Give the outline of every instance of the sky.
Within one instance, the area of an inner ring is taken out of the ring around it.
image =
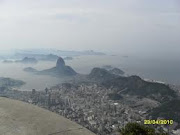
[[[16,48],[20,49],[27,48],[54,48],[62,50],[96,50],[98,51],[123,53],[152,54],[152,53],[165,55],[170,54],[179,54],[180,50],[180,0],[0,0],[0,50]]]

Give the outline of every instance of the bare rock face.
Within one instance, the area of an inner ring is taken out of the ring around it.
[[[62,68],[65,66],[65,62],[64,61],[61,57],[59,57],[56,64],[56,68],[59,68],[57,69]]]

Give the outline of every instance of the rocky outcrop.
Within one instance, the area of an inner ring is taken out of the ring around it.
[[[24,67],[24,71],[29,72],[30,72],[41,75],[50,75],[58,77],[67,76],[73,76],[77,74],[71,67],[66,65],[63,59],[64,58],[59,57],[56,63],[56,66],[52,68],[43,70],[41,71],[39,71],[31,67],[25,68]]]
[[[64,62],[63,58],[59,57],[56,64],[56,68],[59,68],[60,69],[64,67],[65,65],[65,60]]]
[[[70,66],[66,66],[64,61],[60,56],[58,59],[55,67],[41,71],[39,71],[39,74],[44,74],[56,76],[72,76],[77,74]]]

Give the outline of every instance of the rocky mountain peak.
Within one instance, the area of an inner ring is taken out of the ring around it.
[[[59,57],[56,64],[56,68],[61,68],[65,66],[65,60],[64,62],[63,58]]]

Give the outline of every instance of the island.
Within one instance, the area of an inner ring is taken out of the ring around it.
[[[29,72],[36,73],[34,74],[41,75],[49,75],[59,77],[69,76],[73,76],[77,75],[76,71],[69,66],[66,65],[64,60],[62,59],[64,58],[59,57],[56,63],[56,66],[49,69],[44,69],[46,70],[39,71],[31,67],[25,68],[24,67],[24,71]]]
[[[17,60],[14,62],[18,63],[29,64],[35,64],[39,61],[34,58],[26,57],[21,60]]]
[[[13,63],[13,61],[11,60],[4,60],[3,63]]]

